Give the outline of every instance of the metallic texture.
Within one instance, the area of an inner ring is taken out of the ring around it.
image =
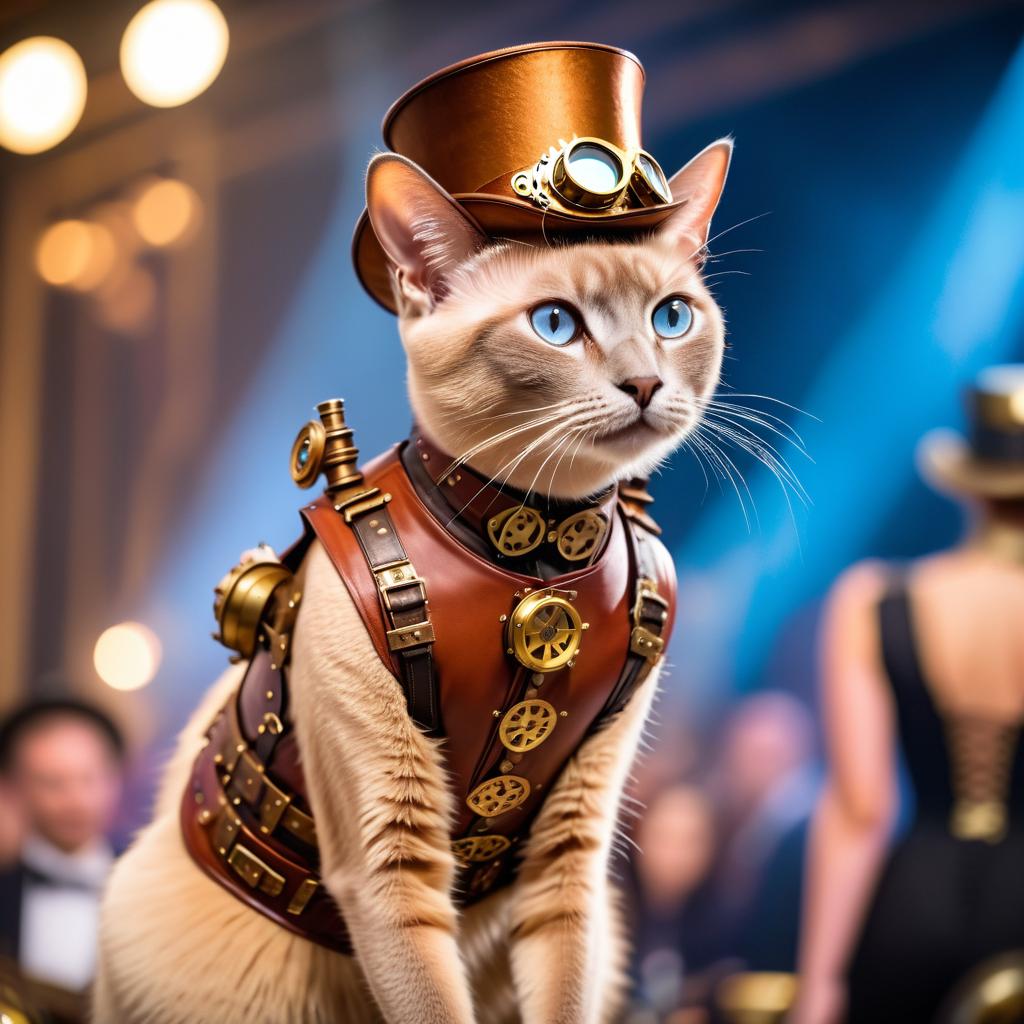
[[[256,560],[241,563],[230,570],[215,588],[214,612],[219,628],[219,634],[215,634],[215,639],[244,658],[250,658],[255,653],[261,632],[261,623],[268,614],[275,592],[281,587],[292,582],[292,573],[279,562],[271,560]],[[297,605],[297,594],[292,601]]]
[[[505,714],[499,726],[499,740],[509,750],[519,753],[531,750],[545,741],[557,724],[558,718],[555,708],[546,701],[534,698],[522,701],[512,706]],[[505,771],[503,762],[501,768]],[[509,772],[512,766],[509,762]]]
[[[451,847],[456,859],[464,863],[472,863],[489,861],[506,851],[511,845],[510,840],[504,836],[497,835],[463,837],[452,842]]]
[[[617,206],[597,211],[557,203],[544,208],[512,182],[520,170],[529,169],[563,139],[594,138],[626,154],[641,154],[641,107],[645,73],[636,56],[624,50],[596,43],[556,41],[529,44],[481,54],[440,70],[406,92],[388,111],[382,127],[386,147],[414,161],[447,191],[486,235],[530,239],[546,234],[593,232],[599,223],[602,233],[629,233],[654,227],[685,203],[687,198],[636,207]],[[395,312],[388,262],[364,210],[355,229],[353,256],[357,273],[369,293],[384,307]]]
[[[559,524],[556,534],[557,548],[562,557],[569,561],[581,561],[590,559],[599,548],[608,530],[608,519],[596,511],[588,509],[569,516]]]
[[[508,509],[492,517],[487,524],[488,535],[496,550],[507,557],[515,557],[524,555],[536,549],[544,541],[546,534],[546,525],[543,516],[534,509],[527,506],[517,506]]]
[[[514,775],[503,775],[485,781],[472,790],[466,799],[466,803],[473,812],[481,817],[490,818],[499,816],[519,806],[529,797],[531,786],[527,779]]]
[[[582,633],[582,622],[578,613],[568,599],[552,589],[532,592],[523,597],[512,613],[507,624],[507,642],[517,660],[529,670],[539,672],[550,672],[570,664],[579,650]]]
[[[291,475],[296,484],[303,488],[310,488],[322,472],[326,480],[326,492],[331,495],[362,485],[363,478],[357,467],[358,450],[352,442],[353,432],[345,423],[343,399],[335,398],[318,404],[317,409],[320,419],[311,421],[300,430],[293,445],[290,458]]]

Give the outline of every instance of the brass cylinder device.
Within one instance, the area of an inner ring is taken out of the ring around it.
[[[292,573],[277,560],[254,559],[235,566],[220,582],[215,589],[214,613],[219,629],[214,638],[244,659],[253,657],[259,644],[261,631],[267,623],[277,589],[292,582]],[[292,595],[292,602],[296,601],[298,595]]]
[[[363,477],[357,466],[358,450],[352,442],[353,432],[345,423],[343,399],[335,398],[317,404],[318,420],[312,420],[301,429],[293,445],[290,464],[293,481],[302,488],[311,488],[322,472],[326,481],[325,491],[333,496],[342,491],[363,485]]]

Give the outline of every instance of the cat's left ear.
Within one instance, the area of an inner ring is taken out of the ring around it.
[[[457,266],[487,244],[487,237],[443,188],[413,162],[396,154],[377,154],[369,164],[366,182],[367,210],[374,232],[395,269],[400,306],[412,305],[420,313],[428,312],[447,294],[449,277]]]
[[[658,236],[672,238],[678,245],[687,247],[696,258],[708,241],[711,221],[724,188],[733,151],[733,141],[729,138],[722,138],[709,145],[692,159],[670,179],[669,186],[674,200],[686,199],[685,204],[671,215],[658,229]]]

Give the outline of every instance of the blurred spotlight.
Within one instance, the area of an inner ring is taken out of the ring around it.
[[[155,634],[141,623],[128,621],[112,626],[103,632],[97,641],[94,651],[94,665],[101,679],[112,688],[126,691],[138,689],[149,683],[155,675],[161,660],[161,645]]]
[[[116,256],[116,246],[113,235],[106,226],[81,220],[65,220],[48,227],[39,240],[36,250],[36,267],[43,280],[52,285],[86,291],[96,288],[104,281],[114,264]]]
[[[86,100],[87,82],[84,66],[77,52],[65,42],[53,37],[40,36],[23,40],[7,49],[0,57],[0,144],[12,151],[24,154],[38,153],[55,146],[71,132],[81,117]]]
[[[193,234],[199,218],[200,202],[194,190],[185,183],[172,179],[158,179],[144,188],[133,206],[132,216],[135,227],[140,237],[151,246],[162,247],[185,241]]]
[[[158,107],[172,107],[185,103],[200,94],[215,80],[225,62],[229,38],[228,26],[219,8],[210,0],[152,0],[132,18],[122,38],[120,56],[122,73],[131,91],[145,102]]]

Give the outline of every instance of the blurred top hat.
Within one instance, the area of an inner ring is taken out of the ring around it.
[[[486,235],[525,238],[548,232],[624,232],[653,227],[686,202],[686,197],[673,198],[672,184],[653,157],[642,148],[640,125],[645,70],[633,54],[609,45],[580,42],[545,42],[512,47],[469,58],[434,73],[401,96],[384,116],[383,138],[390,150],[415,162],[455,199]],[[353,238],[353,256],[358,276],[369,293],[386,308],[395,312],[387,261],[364,208]]]
[[[968,420],[967,436],[946,430],[933,430],[923,438],[918,448],[918,461],[923,476],[938,490],[957,496],[997,499],[1024,499],[1024,364],[994,366],[982,371],[966,392],[965,401]]]

